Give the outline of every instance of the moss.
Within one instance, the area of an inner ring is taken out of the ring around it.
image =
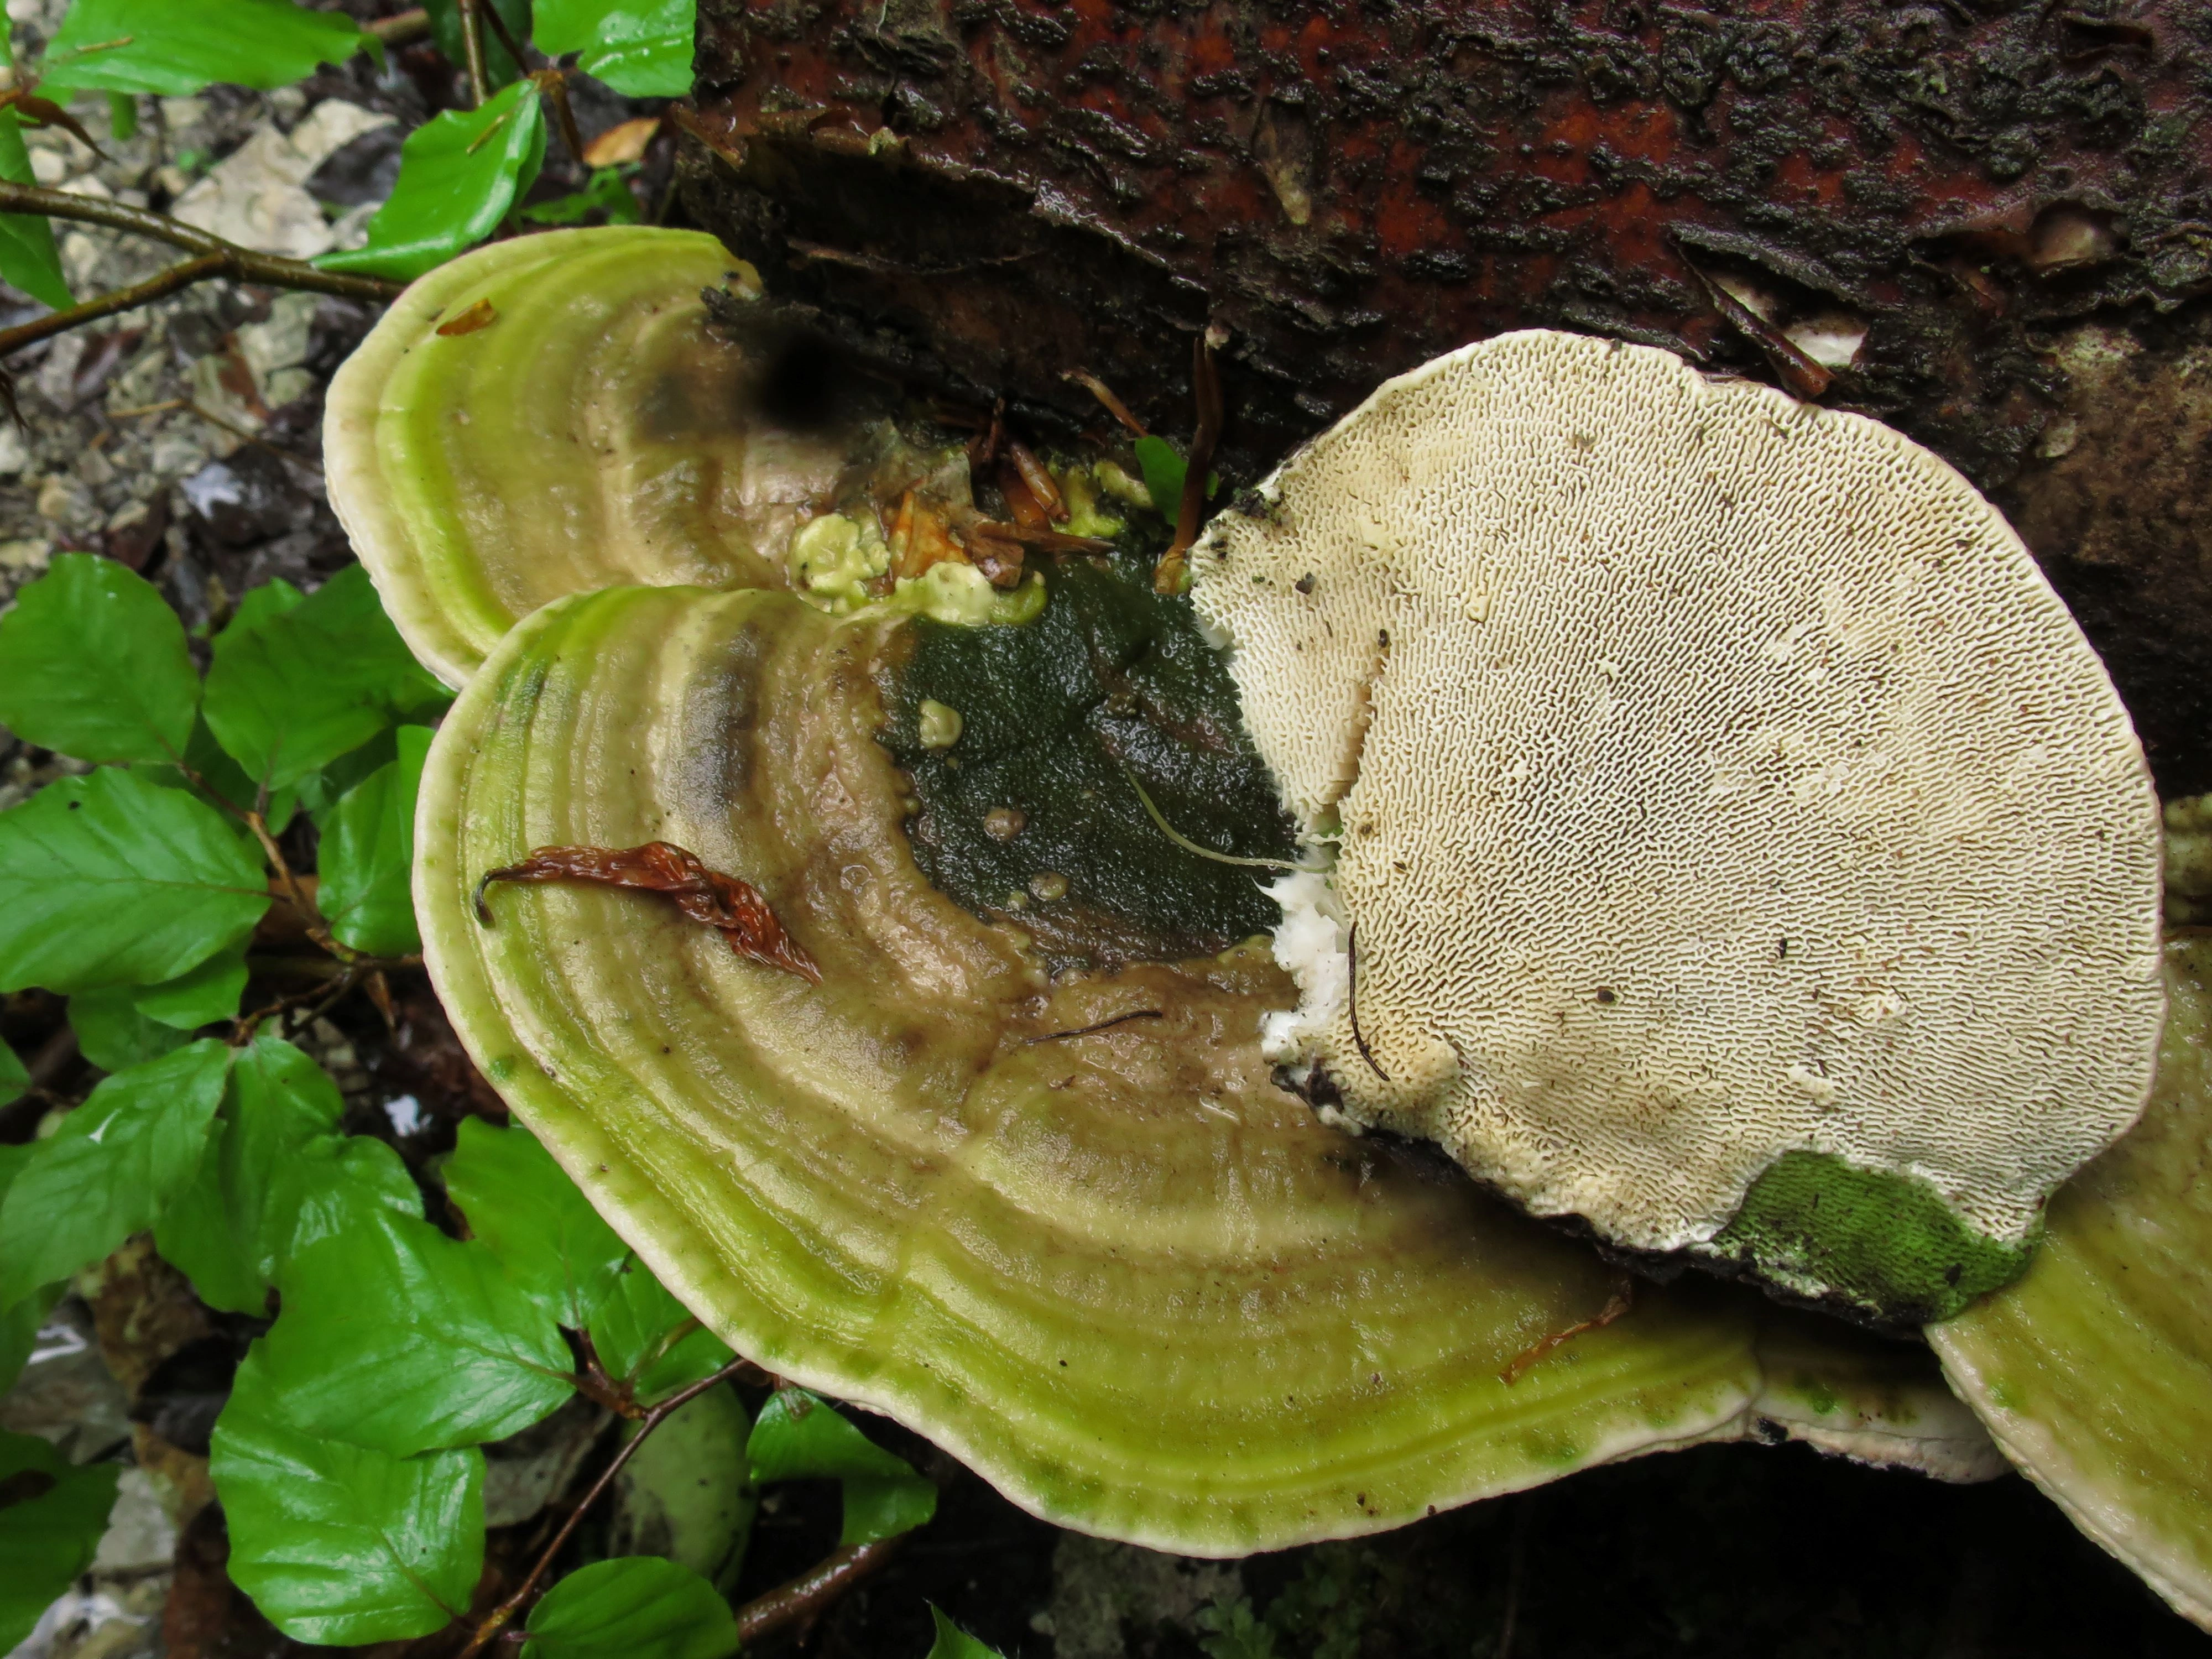
[[[1917,1324],[1948,1318],[1984,1293],[2012,1281],[2027,1267],[2032,1247],[2011,1245],[1975,1231],[1929,1184],[1899,1175],[1863,1169],[1831,1154],[1795,1151],[1777,1160],[1753,1182],[1738,1212],[1713,1242],[1714,1254],[1758,1263],[1782,1284],[1817,1287],[1893,1322]]]

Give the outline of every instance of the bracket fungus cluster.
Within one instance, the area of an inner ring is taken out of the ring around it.
[[[644,1259],[719,1335],[785,1376],[890,1413],[1054,1522],[1173,1550],[1225,1555],[1374,1530],[1610,1459],[1715,1439],[1778,1437],[1963,1480],[2002,1464],[1928,1352],[1697,1273],[1651,1283],[1527,1209],[1571,1212],[1632,1250],[1697,1250],[1893,1322],[1962,1304],[1982,1279],[1924,1286],[1932,1237],[1990,1283],[2013,1274],[2045,1194],[2124,1130],[2143,1104],[2159,1024],[2156,817],[2124,713],[2026,556],[1972,492],[1893,434],[1583,341],[1512,339],[1390,388],[1199,545],[1193,602],[1151,592],[1165,526],[1115,518],[1082,460],[994,459],[996,426],[967,447],[896,408],[809,426],[767,403],[719,246],[662,232],[558,233],[471,254],[410,290],[338,385],[327,427],[333,496],[410,643],[463,689],[423,775],[415,896],[438,991],[483,1073]],[[2201,1079],[2168,1058],[2153,1120],[2053,1207],[2053,1236],[2086,1229],[2072,1279],[2039,1267],[1944,1328],[1942,1356],[1975,1413],[2104,1540],[2203,1618],[2212,1563],[2171,1496],[2191,1454],[2084,1447],[2085,1394],[2025,1386],[2041,1342],[2104,1342],[2098,1316],[2063,1315],[2128,1246],[2110,1206],[2192,1205],[2188,1181],[2110,1173],[2164,1162],[2160,1110],[2195,1111]],[[1723,1238],[1764,1170],[1802,1153],[1873,1182],[1844,1248],[1808,1228]],[[1539,363],[1535,386],[1458,398],[1450,377],[1508,358]],[[1302,835],[1311,845],[1279,912],[1254,883]],[[1686,424],[1656,447],[1607,437],[1635,411]],[[2191,1356],[2207,1345],[2174,1301],[2143,1316]],[[1031,597],[963,609],[911,588],[944,564],[936,588]],[[1431,1137],[1519,1207],[1425,1149],[1347,1120]],[[1377,443],[1375,410],[1423,417]]]

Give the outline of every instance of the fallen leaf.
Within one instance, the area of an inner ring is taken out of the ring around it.
[[[480,921],[489,926],[493,919],[483,895],[494,881],[538,883],[571,880],[658,892],[671,896],[688,918],[721,931],[739,957],[797,975],[818,986],[822,975],[810,956],[787,933],[760,893],[744,881],[709,870],[691,852],[671,843],[656,842],[624,850],[568,846],[536,848],[522,863],[489,871],[478,882],[475,903]]]
[[[441,337],[453,337],[472,333],[489,325],[496,319],[497,313],[489,299],[479,299],[477,302],[437,327],[434,332]]]
[[[580,158],[585,165],[594,169],[639,161],[661,125],[660,117],[647,116],[623,121],[595,136],[586,144]]]

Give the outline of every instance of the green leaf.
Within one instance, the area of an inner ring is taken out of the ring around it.
[[[312,813],[327,812],[343,796],[379,769],[393,763],[398,756],[396,729],[388,729],[359,747],[351,750],[299,784],[296,790],[301,806]]]
[[[189,1276],[203,1300],[225,1310],[258,1315],[264,1312],[267,1291],[292,1255],[309,1243],[345,1229],[378,1208],[420,1219],[421,1196],[397,1154],[379,1140],[337,1133],[343,1103],[331,1079],[310,1056],[273,1034],[262,1033],[238,1056],[222,1109],[196,1180],[157,1225],[155,1237],[161,1255]]]
[[[183,754],[192,728],[200,690],[180,619],[151,585],[117,561],[79,552],[55,556],[46,573],[19,591],[15,607],[0,618],[0,721],[27,741],[88,761],[174,760]]]
[[[310,11],[281,0],[76,0],[44,58],[46,87],[185,96],[221,82],[267,90],[304,79],[323,64],[341,64],[364,46],[366,37],[343,13]]]
[[[190,1040],[188,1033],[148,1018],[136,1006],[137,987],[111,987],[80,993],[68,999],[67,1013],[82,1053],[92,1064],[108,1073],[120,1073],[184,1047]]]
[[[595,212],[604,215],[606,224],[636,224],[642,218],[636,198],[625,180],[628,175],[639,170],[634,164],[594,170],[584,189],[520,210],[520,217],[534,224],[568,225],[580,223]]]
[[[368,742],[399,720],[442,706],[451,695],[416,663],[383,611],[366,570],[356,565],[338,574],[311,597],[285,604],[280,582],[257,592],[271,599],[240,612],[216,640],[203,707],[216,737],[251,776],[274,789],[297,782]]]
[[[580,1569],[556,1583],[531,1611],[522,1659],[721,1659],[738,1648],[738,1627],[726,1603],[706,1581],[685,1567],[656,1557],[629,1557],[601,1561]]]
[[[290,1420],[267,1367],[264,1340],[247,1353],[214,1432],[210,1470],[229,1529],[228,1574],[278,1630],[300,1643],[337,1645],[402,1640],[437,1632],[465,1612],[482,1571],[484,1548],[483,1458],[474,1448],[396,1457],[305,1432]]]
[[[1177,519],[1188,469],[1188,460],[1164,439],[1150,435],[1136,440],[1133,447],[1155,509],[1171,524]],[[1211,498],[1219,492],[1218,473],[1208,473],[1206,495]]]
[[[260,793],[256,784],[220,746],[203,716],[196,719],[185,752],[185,763],[206,787],[205,792],[185,775],[185,769],[169,763],[137,763],[131,768],[134,774],[161,787],[182,790],[206,800],[228,802],[242,811],[253,809]],[[287,788],[270,792],[263,810],[265,826],[272,836],[283,833],[300,803],[301,793],[315,780],[304,780],[299,789]]]
[[[223,1044],[210,1038],[107,1078],[41,1143],[0,1200],[0,1308],[107,1255],[130,1235],[149,1227],[194,1178],[223,1089],[232,1055]]]
[[[3,1042],[0,1042],[0,1105],[4,1105],[21,1097],[31,1085],[31,1077],[27,1068],[12,1048]]]
[[[1200,1638],[1200,1647],[1209,1659],[1277,1659],[1274,1629],[1256,1618],[1249,1598],[1239,1597],[1227,1601],[1218,1600],[1197,1612],[1194,1621],[1200,1629],[1210,1633]]]
[[[545,135],[540,98],[530,82],[519,81],[473,112],[443,112],[410,135],[403,145],[401,167],[392,194],[369,222],[367,244],[358,250],[324,254],[313,262],[325,269],[360,271],[405,281],[419,276],[491,234],[535,178],[544,158]]]
[[[61,270],[50,222],[44,216],[0,215],[0,277],[55,311],[69,308],[75,301]],[[0,110],[0,179],[21,185],[36,182],[15,112]],[[13,60],[5,27],[0,27],[0,67],[12,67]]]
[[[133,991],[136,1010],[150,1021],[186,1032],[214,1022],[235,1019],[247,979],[242,945],[210,958],[177,978]]]
[[[630,1382],[639,1400],[650,1402],[710,1375],[732,1359],[732,1351],[689,1313],[633,1254],[625,1259],[611,1288],[592,1318],[589,1331],[595,1352],[611,1376]]]
[[[270,905],[262,866],[213,807],[118,769],[101,769],[87,776],[60,779],[0,817],[0,991],[39,985],[64,994],[113,984],[156,984],[174,979],[244,939]]]
[[[58,1281],[0,1310],[0,1395],[4,1395],[15,1382],[36,1343],[38,1331],[66,1287]],[[0,1145],[0,1199],[32,1155],[35,1147],[29,1145]]]
[[[427,0],[434,41],[448,62],[457,66],[465,64],[465,52],[458,0]],[[515,80],[521,70],[499,39],[498,32],[487,24],[481,25],[481,40],[488,78],[492,90],[501,89]],[[530,0],[491,0],[510,34],[520,41],[530,29]]]
[[[579,67],[629,97],[684,97],[691,92],[696,0],[536,0],[533,42],[550,57],[580,52]]]
[[[108,93],[106,97],[109,110],[111,135],[118,144],[128,143],[137,134],[138,125],[138,112],[137,95],[126,93]]]
[[[934,1640],[926,1659],[1005,1659],[1003,1655],[960,1628],[933,1603],[930,1607],[935,1633]]]
[[[283,1310],[265,1341],[265,1362],[291,1416],[301,1427],[396,1455],[505,1437],[535,1423],[562,1404],[572,1392],[572,1358],[553,1321],[513,1283],[483,1245],[454,1242],[423,1222],[377,1210],[343,1231],[300,1248],[277,1275]]]
[[[747,1448],[755,1484],[788,1479],[836,1478],[843,1482],[844,1519],[841,1545],[851,1546],[894,1535],[922,1525],[935,1513],[936,1487],[902,1459],[874,1444],[829,1403],[803,1389],[782,1389],[772,1396],[757,1419]]]
[[[75,1468],[49,1443],[38,1437],[0,1431],[0,1487],[27,1494],[0,1511],[0,1653],[12,1650],[27,1636],[46,1610],[90,1565],[114,1504],[120,1468],[113,1463]]]
[[[428,726],[407,726],[398,732],[398,759],[376,770],[340,798],[321,824],[318,902],[337,939],[373,955],[400,956],[421,950],[411,896],[415,809],[419,782],[433,733]]]
[[[448,1196],[460,1209],[473,1236],[496,1256],[511,1279],[559,1324],[585,1331],[623,1271],[629,1252],[559,1165],[526,1129],[502,1129],[472,1117],[459,1124],[457,1147],[443,1170]],[[684,1317],[679,1307],[663,1331]]]

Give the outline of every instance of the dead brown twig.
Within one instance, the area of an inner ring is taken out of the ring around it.
[[[737,1619],[741,1647],[749,1647],[773,1632],[813,1617],[862,1579],[874,1573],[895,1554],[910,1534],[903,1534],[836,1550],[811,1569],[755,1599],[738,1610]]]
[[[1631,1311],[1634,1299],[1634,1280],[1624,1273],[1617,1279],[1612,1297],[1596,1316],[1548,1334],[1510,1360],[1498,1373],[1499,1380],[1510,1387],[1533,1365],[1573,1339],[1611,1324]]]
[[[390,17],[374,21],[364,26],[364,30],[388,48],[407,46],[428,37],[432,30],[427,9],[417,7],[397,14]]]

